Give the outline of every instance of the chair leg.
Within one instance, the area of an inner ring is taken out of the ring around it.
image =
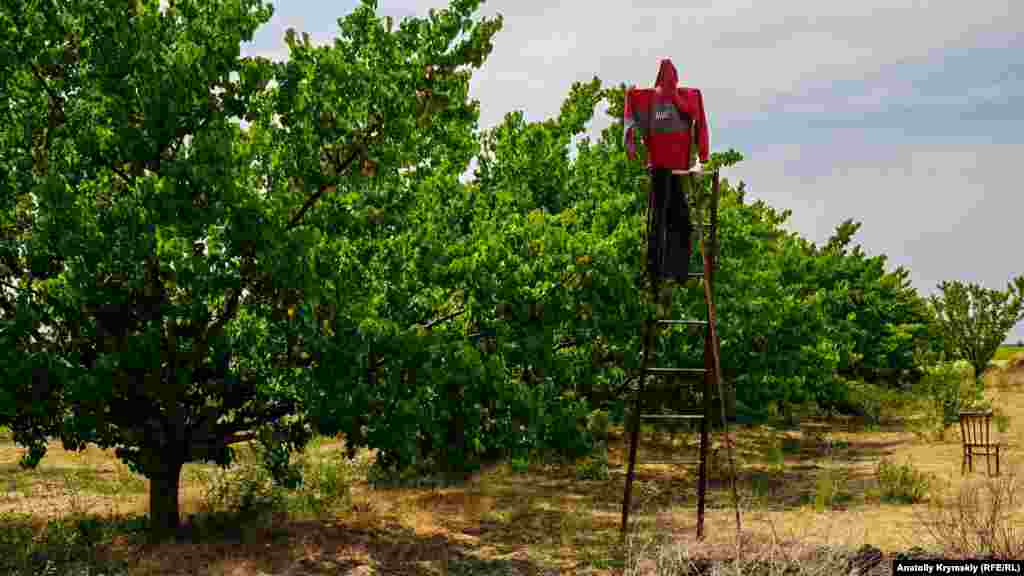
[[[996,476],[1000,475],[999,461],[999,457],[1000,447],[996,446],[995,456],[996,460]]]
[[[965,449],[963,453],[962,459],[961,474],[964,475],[966,471],[968,455],[966,449]]]

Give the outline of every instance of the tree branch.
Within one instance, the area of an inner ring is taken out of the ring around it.
[[[286,231],[297,227],[305,213],[315,204],[324,193],[332,189],[336,189],[336,185],[321,185],[317,192],[310,196],[296,214],[291,218],[286,227]],[[354,148],[347,159],[343,162],[338,171],[339,173],[346,169],[355,159],[359,153],[359,148]]]
[[[310,196],[296,214],[291,218],[286,227],[286,230],[290,230],[299,225],[303,216],[319,199],[324,193],[336,187],[335,185],[321,185],[317,192]],[[339,175],[345,171],[359,155],[361,151],[365,150],[365,142],[369,138],[362,136],[363,142],[353,145],[348,157],[336,167],[336,171]],[[378,118],[377,122],[372,126],[369,132],[371,136],[377,134],[383,124],[383,120]]]
[[[205,344],[211,337],[215,338],[219,336],[222,332],[226,323],[233,319],[239,308],[241,290],[232,290],[230,296],[225,304],[223,312],[207,329],[202,338],[202,344]]]
[[[441,323],[446,322],[459,316],[467,311],[464,305],[463,307],[456,311],[441,318],[430,321],[423,325],[423,327],[429,329],[436,325]]]
[[[33,74],[42,85],[53,103],[61,102],[59,96],[54,92],[52,88],[45,79],[35,62],[30,61],[29,64],[31,66]]]
[[[231,446],[231,445],[249,441],[256,439],[259,436],[254,432],[248,431],[246,432],[241,432],[229,433],[223,440],[225,446]]]
[[[563,341],[558,344],[553,348],[553,352],[556,352],[562,349],[576,346],[577,344],[576,339],[569,339]]]

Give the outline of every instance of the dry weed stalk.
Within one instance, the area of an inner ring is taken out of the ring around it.
[[[841,551],[827,546],[815,545],[796,539],[784,539],[780,537],[774,523],[767,518],[770,536],[759,538],[749,533],[742,534],[730,546],[731,552],[722,553],[723,548],[710,542],[664,541],[652,536],[644,537],[630,536],[627,549],[626,576],[662,576],[686,574],[713,576],[737,576],[751,574],[770,576],[823,576],[827,574],[846,573],[850,568],[850,558]]]
[[[935,498],[924,515],[918,518],[928,535],[947,555],[962,558],[974,557],[1017,558],[1024,556],[1024,530],[1020,529],[1022,508],[1016,496],[1021,483],[1015,470],[1001,476],[965,483],[953,498]]]

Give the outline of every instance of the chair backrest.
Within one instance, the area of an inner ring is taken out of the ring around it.
[[[986,445],[990,444],[990,423],[993,412],[987,411],[970,411],[960,413],[960,424],[962,440],[964,445]]]

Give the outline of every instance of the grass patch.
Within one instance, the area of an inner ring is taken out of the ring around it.
[[[935,480],[934,476],[915,469],[909,462],[901,465],[897,465],[884,458],[877,465],[876,470],[879,486],[879,497],[884,502],[910,504],[922,502],[928,498],[929,492],[933,487]]]
[[[13,576],[32,575],[117,576],[129,574],[128,563],[103,552],[104,547],[119,537],[128,536],[140,540],[144,534],[146,522],[144,517],[103,518],[76,514],[41,522],[28,514],[6,512],[0,514],[0,572]]]
[[[1002,346],[998,348],[993,358],[996,361],[1001,361],[1008,360],[1017,354],[1024,353],[1024,346],[1017,346]]]
[[[817,546],[800,542],[748,538],[731,546],[725,546],[708,543],[681,542],[653,537],[631,539],[627,548],[624,576],[711,574],[723,576],[737,576],[751,574],[770,576],[823,576],[827,574],[846,574],[853,567],[861,564],[856,555],[837,547]],[[875,555],[864,567],[876,565],[882,560]],[[872,554],[861,554],[870,558]]]

